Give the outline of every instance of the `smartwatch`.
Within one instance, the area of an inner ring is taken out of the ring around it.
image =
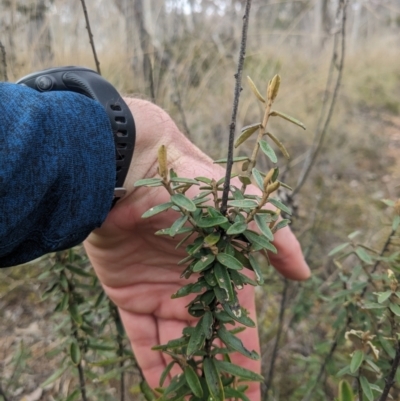
[[[125,195],[127,189],[123,187],[129,168],[134,149],[136,133],[134,119],[129,108],[117,91],[113,86],[96,72],[88,68],[72,66],[52,68],[30,74],[17,81],[17,84],[24,85],[41,92],[60,91],[69,91],[79,93],[99,102],[105,110],[110,120],[115,145],[116,157],[116,181],[112,206],[121,198]]]

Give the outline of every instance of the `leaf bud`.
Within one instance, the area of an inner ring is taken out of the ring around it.
[[[268,173],[266,175],[263,182],[264,188],[266,191],[267,189],[267,187],[269,183],[270,182],[275,170],[276,169],[270,169]]]
[[[281,79],[279,75],[275,75],[271,81],[270,82],[268,88],[268,99],[272,101],[274,101],[278,94],[280,85]]]
[[[274,183],[267,185],[266,191],[269,195],[270,194],[274,192],[280,187],[280,183],[279,181],[275,181]]]
[[[165,180],[166,180],[168,175],[167,160],[167,150],[164,144],[159,148],[158,153],[159,173],[160,176]]]

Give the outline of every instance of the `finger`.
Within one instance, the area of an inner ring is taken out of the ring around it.
[[[131,344],[135,357],[142,371],[144,376],[150,387],[154,388],[158,386],[160,377],[166,365],[164,360],[160,352],[152,351],[150,348],[160,343],[158,329],[156,321],[154,317],[150,315],[145,315],[135,314],[119,308],[120,316]]]
[[[293,280],[304,280],[310,278],[310,270],[304,259],[300,245],[298,241],[288,226],[274,233],[274,245],[276,246],[278,253],[276,254],[268,253],[269,257],[272,264],[278,271],[286,277]]]

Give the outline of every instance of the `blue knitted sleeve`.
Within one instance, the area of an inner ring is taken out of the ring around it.
[[[27,262],[49,252],[65,249],[82,242],[93,229],[100,226],[105,219],[111,206],[115,181],[115,149],[110,122],[104,109],[100,104],[82,95],[70,92],[60,92],[40,93],[26,87],[14,84],[0,83],[0,267],[6,267]]]

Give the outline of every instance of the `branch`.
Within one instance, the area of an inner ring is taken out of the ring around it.
[[[4,46],[0,40],[1,61],[1,62],[3,66],[3,73],[4,81],[7,82],[8,82],[7,68],[6,55],[6,51]]]
[[[84,14],[86,23],[86,27],[88,32],[90,44],[91,45],[96,67],[97,72],[101,75],[100,64],[97,55],[93,38],[93,34],[92,33],[87,10],[85,2],[85,0],[81,0],[81,2],[83,9]]]
[[[397,347],[395,356],[392,362],[391,369],[389,375],[385,381],[386,383],[380,398],[379,397],[379,401],[386,401],[389,395],[389,392],[391,388],[394,384],[395,382],[394,377],[395,379],[396,372],[400,363],[400,339],[397,343]]]
[[[233,164],[233,149],[237,115],[240,95],[242,89],[241,84],[244,61],[246,49],[250,10],[251,6],[251,0],[246,0],[245,13],[243,17],[243,23],[240,49],[237,72],[235,76],[236,81],[234,93],[234,97],[232,113],[230,126],[228,150],[226,172],[222,197],[221,207],[220,209],[222,214],[226,214],[232,168]]]
[[[176,105],[181,116],[182,124],[186,135],[189,139],[191,136],[190,131],[188,126],[184,110],[182,106],[182,103],[179,88],[179,83],[177,79],[175,70],[173,67],[171,70],[173,81],[173,88],[175,88],[175,92],[174,103]]]
[[[331,62],[331,64],[324,96],[320,119],[318,123],[313,142],[314,152],[310,152],[306,160],[300,177],[297,185],[294,189],[292,195],[293,196],[299,191],[305,182],[310,172],[316,161],[318,155],[322,147],[332,117],[341,83],[343,73],[345,56],[346,23],[347,13],[346,15],[347,0],[340,0],[338,12],[342,11],[341,42],[341,49],[340,60],[338,68],[338,74],[334,90],[328,112],[322,129],[320,130],[320,125],[322,114],[328,99],[328,95],[331,77],[333,72],[333,68],[336,63],[337,56],[336,51],[336,39]]]

